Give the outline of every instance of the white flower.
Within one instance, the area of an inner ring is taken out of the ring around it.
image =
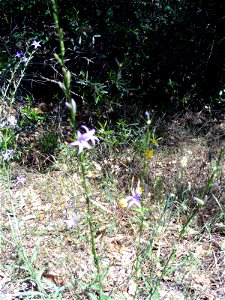
[[[17,118],[16,120],[15,116],[10,116],[8,119],[9,125],[12,126],[16,126],[17,122]]]

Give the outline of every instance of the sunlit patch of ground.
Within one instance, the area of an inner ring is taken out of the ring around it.
[[[86,204],[82,189],[78,163],[74,159],[72,163],[66,159],[57,164],[57,170],[40,173],[14,165],[13,171],[14,177],[9,190],[5,190],[2,182],[1,197],[1,220],[0,291],[2,299],[14,299],[13,295],[21,288],[21,283],[30,273],[22,268],[28,265],[21,253],[22,246],[29,260],[33,256],[32,268],[39,276],[46,294],[53,295],[55,291],[64,286],[62,299],[89,299],[88,291],[84,288],[84,283],[90,283],[95,276],[89,241],[90,237],[86,217]],[[145,177],[146,184],[144,202],[149,211],[145,223],[141,244],[141,249],[144,259],[142,263],[142,279],[139,284],[141,293],[139,299],[147,299],[148,294],[145,281],[151,284],[153,277],[160,274],[165,259],[174,245],[191,206],[192,196],[199,196],[203,190],[219,153],[221,144],[209,145],[208,140],[186,134],[186,138],[181,136],[178,144],[178,137],[170,135],[167,142],[162,142],[163,146],[159,147],[149,161],[148,171]],[[118,153],[114,156],[93,162],[88,174],[92,194],[91,198],[96,230],[96,245],[98,253],[101,257],[101,270],[109,269],[104,280],[104,291],[113,299],[132,299],[135,293],[135,280],[133,276],[137,242],[138,228],[134,220],[136,212],[118,206],[118,201],[130,192],[132,177],[136,184],[141,172],[140,160],[131,149],[125,149],[123,153]],[[224,299],[224,278],[225,262],[224,257],[225,245],[223,240],[222,221],[220,215],[224,202],[224,177],[220,177],[219,186],[215,185],[214,190],[207,201],[211,203],[211,210],[203,210],[190,225],[188,232],[177,247],[176,255],[169,265],[168,272],[162,281],[159,288],[160,299]],[[174,195],[171,209],[165,217],[164,222],[157,225],[166,200],[171,193]],[[76,212],[78,216],[78,227],[68,230],[65,221]],[[19,175],[25,178],[24,182],[18,184],[15,178]],[[212,195],[220,195],[220,208]],[[154,236],[154,244],[150,253],[150,241]],[[167,145],[172,141],[176,145],[172,147]],[[224,166],[222,166],[222,175],[224,175]],[[38,296],[31,299],[43,299]]]

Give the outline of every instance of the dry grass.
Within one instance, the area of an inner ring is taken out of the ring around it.
[[[77,160],[68,160],[63,152],[55,170],[42,173],[14,164],[13,169],[14,178],[18,175],[26,177],[25,183],[19,185],[12,179],[10,190],[5,190],[2,182],[1,199],[1,230],[4,234],[1,239],[0,272],[0,291],[2,299],[12,299],[21,286],[21,283],[30,273],[22,268],[27,265],[21,256],[19,246],[24,248],[29,258],[36,252],[36,257],[32,265],[35,270],[42,273],[41,277],[48,299],[91,299],[81,283],[90,283],[94,277],[93,262],[89,244],[89,234],[86,218],[86,207]],[[168,140],[162,142],[162,146],[149,162],[148,171],[146,175],[145,197],[144,202],[148,209],[141,244],[142,257],[146,258],[142,261],[142,279],[139,286],[141,293],[140,299],[147,299],[148,294],[145,281],[150,283],[153,277],[162,270],[162,261],[166,258],[174,244],[191,208],[191,196],[200,194],[210,174],[212,165],[218,154],[220,145],[209,145],[209,138],[195,137],[186,131],[181,131],[179,143],[176,135],[173,139],[172,130]],[[135,280],[132,276],[136,257],[136,246],[138,230],[134,211],[121,208],[117,201],[129,193],[132,177],[136,184],[140,173],[140,160],[131,149],[125,149],[123,153],[118,153],[106,160],[97,158],[92,162],[89,174],[89,181],[92,194],[92,206],[96,231],[97,253],[101,256],[101,270],[109,269],[104,281],[104,291],[113,299],[133,299],[135,291]],[[168,273],[159,286],[159,299],[224,299],[224,253],[225,247],[222,231],[221,211],[212,195],[208,198],[211,210],[203,210],[192,223],[186,235],[178,246],[175,259],[171,262]],[[75,229],[67,230],[65,221],[74,210],[79,214],[79,226]],[[171,193],[175,194],[173,206],[161,221],[159,221],[165,201]],[[223,191],[225,181],[223,177],[213,193],[217,195]],[[61,298],[54,298],[53,292],[64,286]],[[151,238],[155,238],[152,252],[148,251]],[[187,157],[187,165],[181,168],[181,159]],[[208,159],[212,147],[214,152],[212,159]],[[224,203],[224,193],[220,198],[221,207]],[[168,145],[173,140],[174,146]],[[128,156],[132,159],[124,160]],[[38,297],[33,299],[46,299]],[[15,233],[11,233],[14,227]]]

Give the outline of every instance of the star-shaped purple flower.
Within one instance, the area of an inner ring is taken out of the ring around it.
[[[68,220],[65,220],[66,225],[67,223],[67,228],[70,229],[72,227],[77,227],[78,225],[78,219],[76,215],[74,216],[70,216]]]
[[[83,150],[84,148],[91,149],[91,145],[87,142],[90,141],[95,145],[95,141],[98,141],[99,143],[99,139],[95,136],[94,137],[95,131],[94,129],[90,130],[85,126],[84,125],[80,127],[84,128],[86,131],[87,132],[83,134],[79,131],[77,131],[77,140],[71,143],[70,142],[70,147],[76,146],[75,145],[79,147],[78,152],[79,155]]]
[[[142,197],[142,194],[137,194],[133,189],[132,191],[132,196],[126,197],[126,200],[130,201],[127,207],[129,208],[133,205],[135,205],[139,207],[140,208],[141,208],[141,204],[139,199]]]
[[[34,46],[35,51],[38,47],[41,47],[40,40],[39,42],[35,40],[34,40],[32,44],[30,45]]]
[[[21,51],[17,51],[15,55],[16,58],[22,58],[23,56],[23,52]]]
[[[13,153],[13,149],[8,149],[6,152],[2,153],[2,156],[4,161],[10,159]]]
[[[22,61],[26,63],[27,61],[28,63],[28,59],[25,55],[21,57]]]
[[[85,136],[87,140],[91,140],[91,141],[95,146],[95,141],[98,141],[99,143],[99,139],[95,136],[94,137],[95,131],[95,129],[89,130],[86,126],[82,125],[81,127],[85,129],[86,131],[87,132],[83,135]]]
[[[25,177],[21,176],[18,176],[16,179],[16,185],[20,184],[23,185],[24,184],[26,180]]]

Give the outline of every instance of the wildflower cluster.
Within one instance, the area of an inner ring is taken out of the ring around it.
[[[20,58],[22,61],[26,63],[28,60],[28,59],[25,54],[21,51],[17,51],[15,55],[16,58]]]
[[[17,51],[15,55],[16,58],[20,58],[23,62],[27,63],[29,59],[27,58],[25,54],[21,51]],[[40,40],[38,43],[35,39],[31,45],[32,47],[33,45],[35,50],[39,47],[41,47]]]

